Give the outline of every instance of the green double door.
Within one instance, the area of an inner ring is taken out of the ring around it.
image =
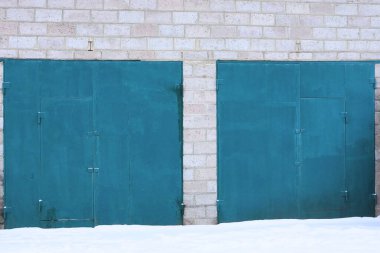
[[[307,62],[297,63],[275,62],[218,62],[218,196],[218,216],[220,222],[226,222],[259,219],[292,218],[329,218],[353,216],[374,216],[374,211],[374,103],[374,91],[371,79],[374,75],[374,67],[372,63],[341,62]]]
[[[80,61],[58,61],[10,60],[5,62],[5,80],[10,82],[5,91],[5,182],[6,228],[29,226],[60,227],[92,226],[106,224],[158,224],[165,225],[182,223],[182,137],[182,96],[181,92],[182,64],[177,62]]]

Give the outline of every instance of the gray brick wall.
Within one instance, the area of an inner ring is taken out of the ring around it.
[[[185,224],[216,224],[216,116],[215,61],[219,59],[244,60],[363,60],[380,59],[380,2],[376,0],[295,0],[284,1],[200,0],[2,0],[0,4],[0,57],[11,58],[82,59],[130,59],[153,60],[184,60],[184,176]],[[88,51],[88,40],[93,41],[94,51]]]

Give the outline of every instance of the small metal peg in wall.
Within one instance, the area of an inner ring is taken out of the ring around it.
[[[93,46],[94,42],[93,38],[89,38],[88,43],[88,51],[93,51]]]
[[[295,44],[296,44],[296,51],[299,52],[301,51],[301,43],[298,39]]]

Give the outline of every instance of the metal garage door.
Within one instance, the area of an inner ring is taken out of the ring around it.
[[[4,79],[8,84],[5,91],[5,186],[6,228],[29,226],[54,227],[89,226],[104,224],[182,224],[182,96],[181,92],[182,74],[182,64],[178,62],[76,61],[6,60],[4,66]]]
[[[374,199],[372,195],[374,191],[374,92],[373,85],[374,67],[373,63],[339,62],[222,62],[217,64],[218,108],[218,213],[220,222],[226,222],[259,219],[288,218],[327,218],[353,216],[374,216]]]

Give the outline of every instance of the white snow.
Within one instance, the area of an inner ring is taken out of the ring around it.
[[[33,253],[57,253],[61,252],[80,253],[109,253],[118,252],[133,253],[137,252],[172,253],[246,253],[270,252],[291,253],[344,253],[356,252],[354,253],[380,252],[380,218],[347,218],[343,219],[317,220],[278,220],[254,221],[204,226],[141,226],[129,225],[99,226],[95,228],[73,228],[51,229],[27,228],[4,230],[0,230],[0,253],[22,252]]]

